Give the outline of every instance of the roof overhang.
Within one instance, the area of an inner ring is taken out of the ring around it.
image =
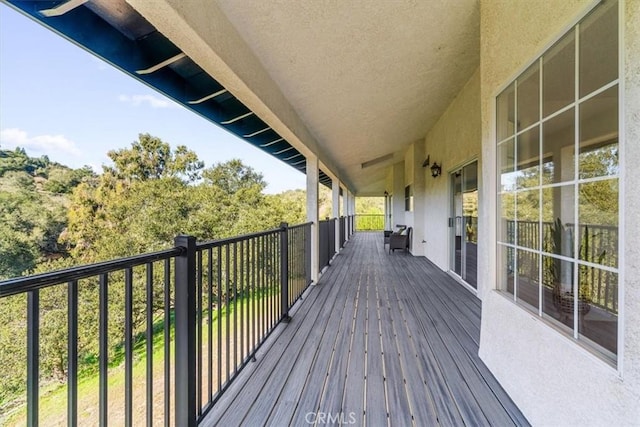
[[[306,155],[317,155],[321,165],[320,181],[328,186],[334,176],[356,195],[383,195],[388,166],[403,160],[405,151],[411,143],[424,137],[478,66],[479,60],[479,6],[477,0],[402,2],[393,1],[332,3],[309,1],[261,2],[228,0],[213,2],[206,0],[102,0],[34,1],[3,0],[133,77],[156,89],[182,105],[302,172],[306,171]]]

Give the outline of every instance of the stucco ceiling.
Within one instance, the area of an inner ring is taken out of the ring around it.
[[[423,138],[468,79],[479,64],[479,6],[477,0],[351,1],[310,1],[288,0],[253,1],[218,0],[219,7],[280,89],[331,162],[340,178],[351,184],[358,195],[381,194],[384,190],[384,181],[389,165],[401,160],[408,145]],[[391,154],[386,159],[363,169],[362,163]]]

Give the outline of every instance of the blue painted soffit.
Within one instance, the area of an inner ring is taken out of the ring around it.
[[[113,65],[134,78],[145,83],[190,110],[300,171],[306,174],[306,159],[302,154],[194,62],[135,10],[123,0],[85,1],[81,0],[59,1],[27,1],[5,0],[8,4],[38,22]],[[330,188],[332,179],[321,170],[319,174],[321,183]]]

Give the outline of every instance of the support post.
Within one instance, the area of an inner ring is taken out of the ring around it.
[[[280,248],[281,264],[280,268],[281,274],[281,311],[282,321],[286,323],[290,322],[291,318],[288,313],[289,305],[289,267],[288,244],[288,224],[284,222],[280,224],[281,231],[280,234],[280,242],[281,250]]]
[[[307,221],[312,222],[311,235],[311,279],[314,285],[318,283],[319,275],[319,225],[318,202],[319,165],[317,156],[313,155],[309,155],[306,160],[307,194]]]
[[[332,216],[337,219],[334,224],[335,226],[335,253],[339,252],[341,247],[340,234],[340,183],[338,179],[333,179],[332,182]]]
[[[175,423],[180,426],[195,427],[196,423],[196,346],[195,340],[196,306],[196,238],[192,236],[179,235],[174,240],[175,247],[183,248],[184,252],[175,258],[175,388]]]

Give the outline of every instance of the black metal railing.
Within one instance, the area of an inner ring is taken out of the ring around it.
[[[170,338],[173,306],[172,297],[174,289],[171,272],[185,252],[184,247],[176,247],[168,250],[0,282],[0,299],[27,294],[26,312],[26,382],[27,426],[38,426],[41,368],[41,327],[47,328],[50,318],[41,320],[41,315],[47,315],[40,298],[46,300],[48,306],[64,306],[66,299],[66,353],[58,356],[66,360],[67,424],[73,426],[78,424],[78,388],[79,360],[95,357],[98,361],[99,383],[98,419],[92,422],[106,426],[108,422],[109,395],[108,390],[110,363],[114,358],[112,347],[122,348],[124,371],[123,419],[117,421],[131,426],[134,422],[133,398],[134,346],[144,339],[147,343],[145,350],[147,375],[154,370],[152,355],[155,329],[162,330],[164,342],[164,390],[154,390],[153,381],[147,381],[145,395],[148,402],[146,416],[148,420],[163,420],[166,426],[170,420],[169,407],[174,404],[170,399]],[[80,319],[83,325],[89,324],[98,325],[98,344],[86,342],[83,334],[79,332]],[[159,392],[164,395],[162,408],[153,404],[153,397]],[[117,295],[121,298],[117,303],[117,312],[111,301]],[[158,293],[165,296],[161,299],[155,299]],[[158,418],[157,410],[165,412]],[[15,339],[20,339],[18,330]]]
[[[67,327],[64,336],[67,342],[66,358],[67,425],[96,424],[104,426],[111,422],[128,426],[136,424],[194,426],[202,419],[279,322],[288,320],[289,309],[311,282],[310,249],[311,223],[289,227],[285,224],[276,229],[227,239],[198,243],[191,236],[178,236],[172,249],[0,282],[0,299],[26,296],[26,385],[27,425],[38,426],[39,420],[42,328],[48,326],[40,319],[46,308],[40,304],[42,293],[60,294],[56,305],[66,305]],[[97,420],[79,420],[78,377],[86,360],[96,360],[99,379]],[[124,383],[122,400],[122,419],[112,420],[108,410],[118,394],[108,390],[111,376],[119,373],[124,364]],[[85,343],[79,324],[95,325],[98,329],[97,343]],[[144,380],[144,397],[133,393],[135,383]],[[134,410],[142,398],[145,411]],[[123,354],[115,361],[114,347]],[[46,295],[47,306],[52,304],[52,296]],[[162,349],[153,348],[156,343],[162,343]]]
[[[380,231],[384,230],[384,214],[355,214],[355,231]]]
[[[339,218],[339,243],[341,248],[343,248],[345,244],[346,240],[347,226],[347,218],[343,216]]]
[[[319,262],[318,266],[320,271],[327,266],[329,266],[331,260],[335,254],[336,250],[335,245],[335,218],[319,221]]]

